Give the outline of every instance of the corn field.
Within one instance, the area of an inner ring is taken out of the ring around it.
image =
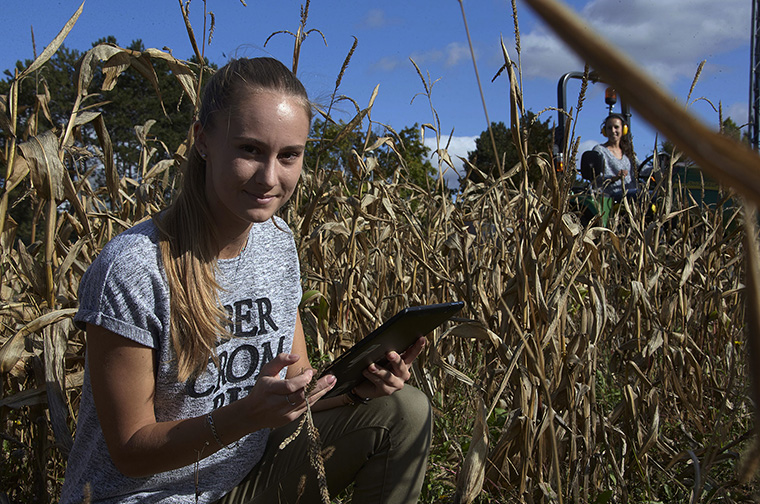
[[[652,199],[628,200],[616,208],[607,225],[581,222],[573,204],[574,171],[555,172],[550,153],[521,151],[521,162],[480,184],[467,182],[453,196],[439,181],[423,188],[410,183],[402,170],[386,181],[373,176],[380,144],[404,150],[391,129],[375,143],[355,152],[350,173],[315,164],[306,167],[296,193],[281,213],[294,231],[300,255],[304,290],[302,315],[314,363],[328,361],[404,306],[461,300],[467,304],[460,316],[432,334],[414,369],[414,383],[430,397],[435,413],[434,443],[421,502],[437,502],[748,502],[755,499],[757,458],[745,307],[746,240],[743,214],[730,205],[731,191],[725,190],[726,206],[704,207],[679,185],[660,182]],[[157,140],[142,135],[142,163],[137,177],[129,178],[115,170],[107,117],[82,106],[101,90],[89,88],[96,67],[107,76],[104,86],[119,86],[118,76],[130,66],[149,78],[153,63],[165,60],[195,105],[205,70],[155,48],[138,53],[103,43],[88,51],[80,63],[78,93],[68,123],[56,131],[45,119],[48,100],[56,100],[55,90],[45,89],[23,132],[18,121],[17,92],[53,54],[48,50],[14,79],[9,95],[0,97],[0,127],[4,141],[0,161],[4,169],[0,217],[2,291],[0,297],[0,347],[2,451],[0,470],[0,502],[56,502],[63,481],[66,456],[73,443],[85,354],[84,334],[72,325],[81,275],[111,237],[166,207],[176,184],[174,175],[189,145],[181,145],[171,160],[157,160]],[[33,243],[19,242],[9,209],[18,204],[34,206]],[[434,111],[434,97],[420,71],[421,84],[435,115],[424,128],[439,139],[438,162],[442,171],[451,163]],[[356,117],[345,128],[372,130],[371,103],[356,105]],[[96,186],[87,167],[94,158],[105,174],[103,186]],[[520,110],[512,110],[511,129],[520,132]],[[528,183],[529,169],[543,174],[538,184]],[[314,139],[328,153],[333,138]],[[350,494],[334,497],[336,502],[350,502]],[[513,77],[512,95],[523,92]],[[96,135],[80,134],[87,127]]]

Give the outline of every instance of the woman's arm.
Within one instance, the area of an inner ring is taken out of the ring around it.
[[[157,424],[154,411],[155,377],[154,350],[139,344],[98,326],[87,325],[87,352],[93,396],[100,424],[112,459],[116,467],[127,476],[134,477],[150,475],[189,464],[216,451],[219,447],[202,417]]]
[[[101,426],[111,457],[116,467],[124,474],[131,477],[146,476],[188,465],[208,456],[221,448],[214,437],[205,415],[168,422],[157,422],[154,413],[155,377],[154,350],[97,326],[87,325],[88,360],[94,401]],[[262,367],[258,380],[247,397],[213,411],[213,419],[216,430],[223,443],[229,444],[260,428],[281,426],[299,417],[305,410],[305,402],[291,401],[311,380],[313,372],[309,371],[283,380],[278,375],[281,370],[300,361],[300,356],[282,353]],[[329,388],[316,391],[318,397],[327,392]]]

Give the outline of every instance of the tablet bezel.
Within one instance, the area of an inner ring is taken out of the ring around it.
[[[392,317],[337,358],[324,370],[320,377],[330,374],[335,375],[338,381],[334,388],[323,397],[337,396],[350,390],[366,379],[362,373],[372,362],[383,366],[387,352],[394,351],[402,353],[421,337],[427,335],[465,307],[462,301],[428,305],[424,305],[405,308]]]

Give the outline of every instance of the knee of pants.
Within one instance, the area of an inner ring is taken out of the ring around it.
[[[421,425],[429,422],[432,414],[432,409],[429,401],[426,395],[417,388],[408,385],[390,397],[395,401],[397,412],[397,418],[401,421],[413,425]]]
[[[400,431],[409,434],[416,432],[420,433],[423,437],[431,435],[432,423],[432,409],[429,401],[426,395],[418,389],[408,385],[387,398],[387,404],[382,405],[378,404],[379,407],[388,408],[392,411],[392,422],[390,426],[393,430]]]

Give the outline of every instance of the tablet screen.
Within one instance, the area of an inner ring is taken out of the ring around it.
[[[348,391],[365,379],[362,373],[372,362],[381,366],[386,363],[385,358],[386,354],[391,351],[402,353],[421,337],[425,336],[462,309],[464,302],[453,302],[405,308],[395,315],[336,359],[321,375],[333,374],[337,379],[337,384],[325,397],[337,396]]]

